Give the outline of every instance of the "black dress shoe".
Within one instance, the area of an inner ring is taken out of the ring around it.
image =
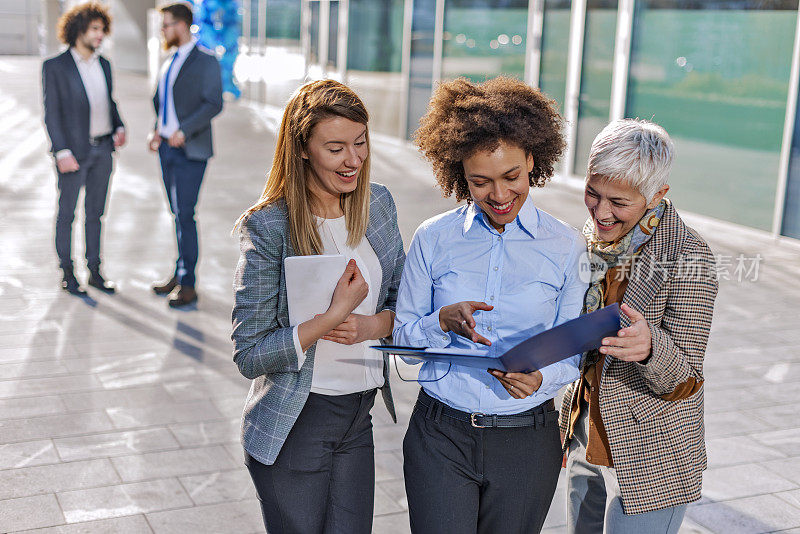
[[[177,278],[173,276],[171,279],[166,282],[162,283],[156,283],[152,285],[152,289],[156,295],[166,295],[172,292],[178,284]]]
[[[87,292],[82,288],[80,286],[78,282],[73,273],[69,272],[65,272],[62,280],[61,285],[62,289],[73,295],[78,296],[86,296]]]
[[[88,285],[110,294],[114,293],[116,289],[114,283],[106,280],[104,278],[98,270],[90,271],[90,275],[88,281]]]
[[[168,298],[168,303],[170,307],[175,308],[183,307],[196,302],[199,299],[194,287],[188,286],[177,286],[170,294]]]

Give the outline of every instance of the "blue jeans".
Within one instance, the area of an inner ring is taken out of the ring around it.
[[[195,209],[207,162],[206,160],[198,161],[187,159],[183,148],[171,148],[163,138],[159,148],[159,154],[163,180],[170,209],[175,219],[175,229],[177,241],[178,255],[174,275],[180,285],[195,287],[195,270],[199,254],[198,238],[195,217]]]
[[[625,515],[622,505],[622,500],[616,473],[614,468],[594,465],[586,461],[587,430],[587,410],[582,410],[582,414],[576,423],[567,461],[567,531],[571,534],[676,534],[680,528],[687,506],[685,504],[641,514]]]

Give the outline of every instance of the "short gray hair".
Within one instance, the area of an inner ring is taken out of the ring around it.
[[[638,119],[620,119],[610,123],[597,135],[592,144],[589,157],[587,179],[594,174],[627,183],[636,189],[650,202],[657,192],[667,183],[674,154],[674,144],[665,130],[655,123]]]

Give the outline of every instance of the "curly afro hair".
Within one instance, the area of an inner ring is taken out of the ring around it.
[[[480,84],[461,78],[440,84],[432,96],[427,113],[421,120],[414,141],[424,156],[431,162],[439,185],[446,198],[454,192],[457,200],[471,200],[462,162],[478,151],[494,152],[502,141],[519,147],[534,158],[534,167],[529,176],[530,186],[543,187],[553,174],[554,166],[565,146],[562,134],[562,119],[557,110],[557,104],[539,91],[518,80],[499,76]]]
[[[100,20],[104,26],[104,33],[109,35],[111,23],[111,16],[107,7],[102,3],[95,1],[92,1],[81,4],[75,5],[61,16],[57,24],[57,33],[59,40],[71,47],[75,45],[78,37],[82,34],[86,32],[90,24],[96,20]]]

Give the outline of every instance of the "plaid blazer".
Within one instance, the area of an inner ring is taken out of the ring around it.
[[[234,279],[235,302],[232,313],[234,350],[233,358],[244,376],[253,380],[244,408],[241,435],[244,447],[250,455],[263,464],[272,465],[305,403],[311,388],[316,344],[309,347],[303,367],[299,368],[289,319],[283,258],[295,255],[290,240],[286,204],[281,200],[251,215],[243,225],[240,236],[240,257]],[[383,270],[376,313],[388,309],[394,311],[405,255],[397,221],[396,206],[386,186],[372,183],[369,219],[365,235],[376,254]],[[388,359],[384,356],[384,384],[381,391],[386,406],[394,421],[396,417],[390,388]]]
[[[669,204],[654,236],[641,252],[632,270],[623,301],[643,314],[650,326],[653,353],[645,365],[607,357],[603,368],[599,395],[601,416],[606,430],[626,514],[638,514],[695,501],[701,496],[702,471],[706,468],[703,415],[703,388],[684,400],[670,401],[661,399],[692,376],[699,382],[703,380],[703,361],[712,319],[714,302],[718,289],[714,258],[708,246],[696,232],[684,224],[673,206]],[[567,437],[570,407],[576,391],[577,382],[568,386],[562,401],[560,426]],[[631,323],[623,316],[623,327]],[[564,446],[569,447],[568,437]]]

